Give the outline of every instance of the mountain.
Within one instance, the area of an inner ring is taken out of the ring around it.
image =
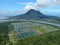
[[[58,17],[45,15],[43,14],[39,11],[37,11],[33,9],[30,10],[24,14],[23,14],[16,16],[8,18],[10,19],[17,19],[15,20],[24,19],[32,19],[36,20],[47,19],[59,20],[60,22],[60,18]]]

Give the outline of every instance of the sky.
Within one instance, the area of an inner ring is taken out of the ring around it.
[[[0,0],[0,16],[13,16],[25,13],[27,10],[32,9],[38,10],[44,14],[55,16],[60,16],[60,1],[58,0]]]

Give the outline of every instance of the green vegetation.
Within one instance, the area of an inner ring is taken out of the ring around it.
[[[26,44],[31,45],[60,45],[60,30],[58,31],[52,32],[41,35],[35,36],[21,40],[17,41],[19,42],[14,45],[18,45],[28,45]]]
[[[42,32],[42,33],[46,33],[48,31],[40,26],[34,26],[34,28]]]
[[[13,31],[12,25],[9,30],[9,27],[11,23],[5,22],[7,23],[0,23],[0,45],[4,45],[9,44],[9,39],[8,34],[12,29]]]
[[[49,25],[46,25],[49,28],[50,26],[51,28],[55,28],[55,29],[57,28],[59,30],[53,31],[54,32],[44,33],[44,34],[40,34],[41,35],[33,36],[33,37],[25,38],[25,39],[19,39],[19,40],[18,39],[16,43],[14,43],[14,45],[60,45],[60,28],[51,25],[49,26]],[[5,23],[0,23],[0,45],[13,45],[13,43],[12,42],[10,42],[8,35],[10,31],[13,31],[14,29],[13,26],[10,24],[14,22],[5,22]],[[41,27],[40,29],[38,26],[37,27],[33,27],[43,32],[47,32],[45,31],[46,29],[44,29]],[[52,29],[49,29],[52,30]],[[18,21],[19,22],[19,21]],[[51,26],[52,26],[52,27]],[[14,33],[13,33],[14,34]],[[15,39],[15,38],[14,38]]]

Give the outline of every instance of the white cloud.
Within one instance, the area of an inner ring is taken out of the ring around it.
[[[36,3],[36,5],[42,7],[49,6],[54,4],[56,0],[37,0]]]
[[[24,5],[31,4],[35,4],[32,2],[28,2],[26,3],[16,3],[19,4]]]
[[[10,11],[4,10],[0,10],[0,16],[4,15],[7,16],[5,15],[9,16],[7,15],[11,16],[9,15],[13,16],[11,15],[17,15],[25,13],[25,11],[19,10]]]
[[[37,0],[36,3],[41,6],[45,6],[56,5],[60,5],[60,0]]]
[[[36,2],[35,3],[31,2],[23,3],[16,3],[19,4],[26,5],[25,7],[25,11],[26,9],[27,11],[31,9],[39,10],[41,7],[47,7],[56,5],[60,5],[60,0],[36,0]]]
[[[32,5],[26,5],[25,10],[27,11],[31,9],[35,9],[36,11],[36,7]]]
[[[55,5],[60,5],[60,0],[56,0]]]
[[[56,1],[57,0],[36,0],[35,4],[34,2],[32,6],[30,5],[32,4],[27,4],[25,8],[26,10],[31,9],[39,10],[40,7],[46,7],[55,5]]]
[[[0,14],[5,14],[10,12],[6,10],[0,10]]]

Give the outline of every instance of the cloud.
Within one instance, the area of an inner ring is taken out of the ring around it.
[[[36,3],[36,5],[42,7],[49,6],[53,5],[56,1],[57,0],[37,0]]]
[[[28,2],[26,3],[18,3],[16,4],[26,5],[30,4],[30,5],[35,3],[31,2]]]
[[[25,9],[27,10],[32,9],[39,10],[40,7],[45,7],[52,6],[56,4],[57,4],[58,0],[56,3],[56,0],[36,0],[35,4],[34,2],[32,6],[29,4],[26,5]]]
[[[35,9],[35,6],[31,5],[26,5],[25,10],[27,11],[31,9]]]
[[[60,5],[60,0],[56,0],[55,5]]]
[[[6,10],[0,10],[0,14],[5,14],[10,12]]]
[[[56,5],[60,5],[60,0],[36,0],[36,2],[35,3],[31,2],[22,3],[18,3],[16,4],[26,5],[25,7],[25,11],[26,10],[32,9],[39,10],[40,7],[47,7]]]
[[[11,14],[11,16],[14,15],[12,16],[16,15],[25,13],[25,11],[18,10],[10,11],[4,10],[0,10],[0,16],[5,15],[9,16],[8,15],[10,16]]]
[[[56,5],[60,5],[60,0],[36,0],[36,2],[35,3],[31,2],[23,3],[18,3],[16,4],[26,5],[25,8],[25,10],[36,9],[34,10],[39,10],[39,8],[43,7],[47,7]]]

